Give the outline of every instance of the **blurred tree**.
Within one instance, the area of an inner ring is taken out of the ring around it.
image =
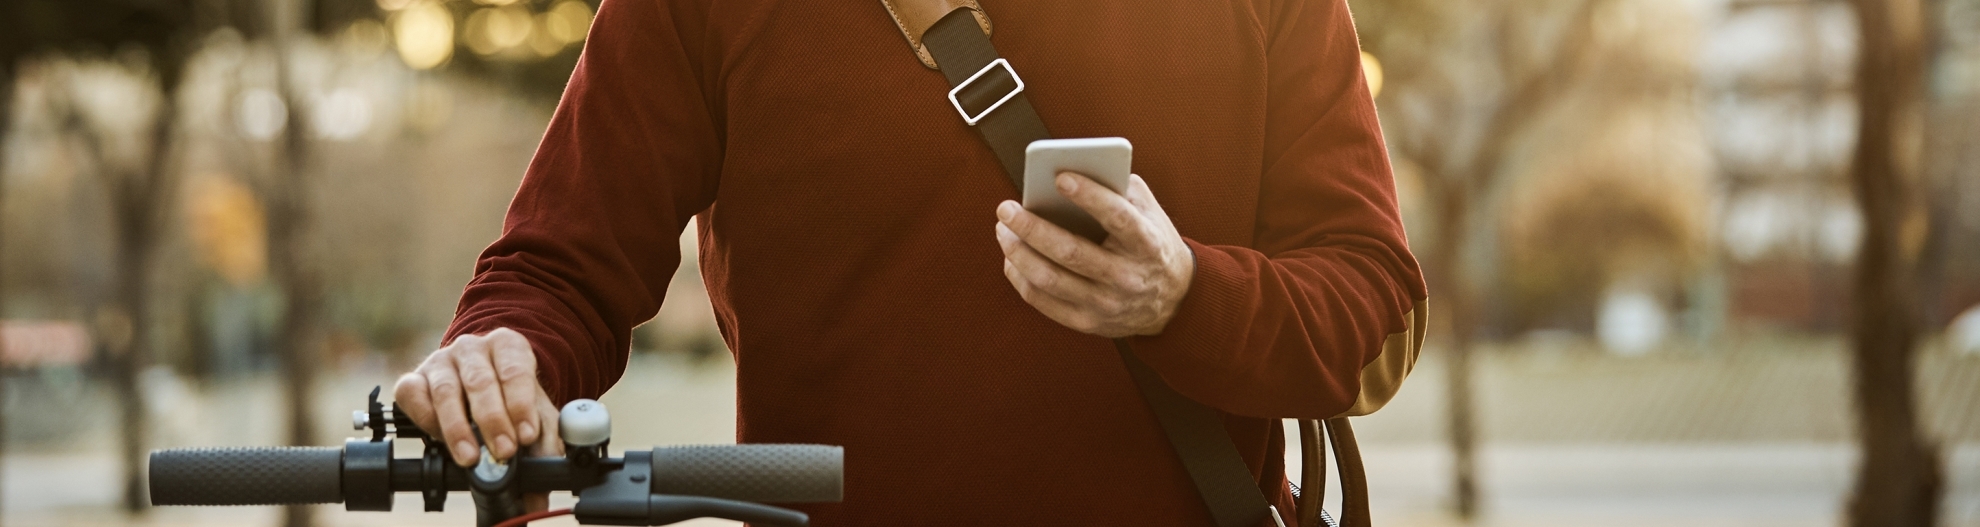
[[[67,110],[68,131],[81,140],[108,195],[115,241],[115,297],[98,318],[111,363],[111,374],[120,405],[121,436],[119,455],[123,469],[123,504],[127,511],[140,512],[146,505],[141,468],[148,423],[136,376],[148,365],[155,321],[150,309],[152,284],[149,278],[176,191],[177,175],[171,162],[176,151],[178,114],[174,102],[194,28],[192,0],[9,0],[7,18],[19,25],[7,31],[13,37],[8,60],[10,70],[22,55],[44,51],[96,53],[120,49],[141,60],[162,98],[144,133],[143,158],[136,166],[113,162],[105,150],[103,131],[86,125],[74,107]]]
[[[0,254],[5,254],[5,215],[4,206],[7,187],[8,133],[12,127],[13,90],[16,82],[15,69],[27,45],[21,37],[25,32],[18,26],[23,16],[16,12],[17,4],[13,2],[0,3]],[[5,401],[6,387],[6,372],[0,370],[0,459],[4,459],[6,431]],[[5,321],[8,295],[5,289],[4,265],[0,265],[0,321]],[[6,348],[4,339],[0,339],[0,356],[5,356]],[[4,502],[0,502],[0,510],[4,510]]]
[[[1961,230],[1959,212],[1962,195],[1958,171],[1962,168],[1959,160],[1964,142],[1976,135],[1971,111],[1961,105],[1958,97],[1927,87],[1920,92],[1925,117],[1923,155],[1919,162],[1921,183],[1924,187],[1928,231],[1918,263],[1918,304],[1923,309],[1919,319],[1929,327],[1942,327],[1959,313],[1958,290],[1961,272],[1951,268],[1961,249]],[[1947,0],[1920,0],[1922,12],[1928,14],[1922,30],[1922,60],[1925,65],[1924,86],[1943,82],[1950,68],[1942,67],[1949,48],[1954,44],[1946,29],[1959,21],[1949,8]]]
[[[287,415],[286,440],[291,445],[313,445],[317,433],[313,397],[326,343],[324,325],[324,286],[315,248],[316,242],[311,150],[311,102],[296,81],[295,49],[299,39],[331,33],[358,19],[377,13],[369,0],[223,0],[230,13],[229,24],[248,38],[265,42],[273,51],[276,92],[280,99],[284,125],[274,147],[275,161],[271,170],[248,170],[261,176],[247,179],[266,204],[267,258],[270,274],[282,292],[283,310],[274,345],[282,376]],[[314,523],[314,507],[309,505],[285,505],[282,523],[288,527],[306,527]]]
[[[1468,519],[1478,514],[1475,402],[1471,354],[1482,323],[1480,302],[1488,283],[1474,277],[1485,270],[1465,267],[1490,258],[1475,258],[1475,237],[1494,208],[1488,200],[1498,195],[1513,143],[1571,88],[1594,51],[1595,15],[1608,0],[1493,0],[1455,4],[1436,0],[1358,0],[1354,2],[1364,47],[1385,63],[1384,123],[1394,156],[1414,165],[1419,173],[1431,222],[1431,248],[1419,252],[1446,321],[1448,431],[1454,453],[1453,492],[1456,511]]]
[[[8,0],[0,5],[0,91],[14,87],[13,71],[22,57],[36,54],[115,55],[139,62],[161,101],[139,142],[142,159],[134,163],[111,162],[103,130],[97,130],[72,107],[65,110],[66,132],[83,145],[108,194],[116,249],[114,298],[96,316],[122,409],[120,456],[125,467],[124,503],[132,512],[143,508],[141,465],[147,425],[135,376],[148,365],[155,336],[151,276],[177,191],[180,153],[184,148],[178,93],[187,62],[204,36],[221,27],[233,27],[249,38],[276,46],[280,87],[288,124],[275,148],[279,161],[257,190],[268,201],[271,270],[288,298],[279,343],[292,411],[290,440],[303,443],[312,439],[307,398],[322,332],[324,286],[321,270],[310,268],[312,231],[309,192],[310,153],[308,89],[297,84],[287,63],[296,39],[335,34],[358,22],[376,23],[383,13],[373,0]],[[554,102],[575,62],[579,47],[594,2],[525,0],[514,5],[534,22],[561,21],[555,45],[525,42],[532,55],[461,53],[452,70],[495,82],[531,99]],[[451,19],[488,8],[449,1],[442,10]],[[445,36],[447,47],[466,47],[451,31]],[[0,124],[12,105],[0,105]]]
[[[1921,203],[1918,167],[1922,138],[1921,116],[1925,60],[1926,20],[1920,0],[1852,0],[1859,23],[1860,46],[1855,76],[1859,113],[1856,151],[1850,169],[1857,200],[1864,216],[1864,231],[1856,266],[1854,322],[1852,328],[1856,403],[1861,457],[1847,518],[1852,526],[1930,527],[1935,524],[1942,478],[1938,449],[1921,434],[1914,381],[1919,322],[1915,273],[1927,226]]]
[[[368,0],[228,0],[239,9],[235,24],[247,38],[265,42],[274,49],[276,88],[286,113],[281,134],[275,142],[273,167],[256,180],[255,188],[267,205],[269,263],[271,274],[282,290],[286,305],[276,343],[283,373],[285,396],[289,408],[288,439],[292,444],[310,444],[317,432],[310,412],[316,373],[324,359],[326,343],[327,280],[319,248],[323,240],[317,226],[318,211],[313,211],[321,168],[314,157],[310,88],[298,84],[296,53],[300,38],[333,36],[355,23],[380,15],[378,4]],[[575,63],[577,48],[560,45],[556,54],[518,60],[511,56],[460,52],[450,54],[457,70],[492,81],[536,101],[555,101]],[[312,524],[311,509],[305,505],[285,508],[285,525],[296,527]],[[466,47],[469,42],[467,34],[456,40],[450,32],[448,45]],[[529,2],[507,7],[516,11],[533,2]],[[473,29],[473,24],[457,24],[464,29]]]
[[[311,127],[310,98],[303,96],[295,78],[294,48],[307,30],[324,31],[334,23],[338,29],[359,11],[346,0],[271,0],[259,2],[260,16],[244,17],[240,25],[269,43],[273,49],[276,88],[286,114],[281,135],[277,139],[275,169],[257,186],[267,205],[268,244],[270,271],[283,293],[284,307],[276,343],[288,409],[287,440],[292,445],[312,445],[316,436],[313,396],[325,344],[322,317],[324,310],[323,286],[313,250],[315,213],[312,209],[311,140],[306,134]],[[313,505],[289,505],[284,507],[284,526],[305,527],[313,524]]]

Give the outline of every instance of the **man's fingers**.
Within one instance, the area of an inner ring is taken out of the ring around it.
[[[531,411],[542,425],[541,435],[538,440],[530,444],[529,455],[537,457],[560,457],[565,454],[558,427],[558,410],[545,391],[539,386],[532,386]],[[523,495],[525,512],[536,512],[548,509],[548,493],[532,493]]]
[[[1009,246],[1006,250],[1006,256],[1016,274],[1012,280],[1022,280],[1031,287],[1073,304],[1091,306],[1103,312],[1113,312],[1120,304],[1090,280],[1059,266],[1016,238],[1015,234],[999,224],[997,228],[1000,240],[1008,240]]]
[[[395,385],[394,400],[399,411],[406,417],[412,419],[415,425],[423,431],[438,432],[439,426],[430,397],[430,388],[425,376],[417,370],[401,376]]]
[[[445,440],[458,465],[465,467],[474,465],[479,459],[477,443],[465,411],[461,383],[453,368],[434,365],[430,361],[428,366],[423,366],[421,372],[425,377],[429,386],[429,397],[432,402],[437,428],[427,432],[437,433]]]
[[[1015,265],[1007,258],[1004,262],[1004,272],[1021,297],[1041,313],[1064,326],[1081,332],[1092,333],[1096,328],[1096,320],[1068,302],[1036,289],[1020,276]]]
[[[1115,255],[1086,239],[1071,233],[1028,211],[1023,210],[1015,201],[1006,201],[997,208],[1000,222],[1017,235],[1024,242],[1054,262],[1080,275],[1103,281],[1110,270],[1124,267],[1125,263],[1121,257]]]
[[[1173,238],[1177,236],[1172,220],[1156,199],[1144,178],[1131,173],[1127,191],[1123,194],[1133,206],[1137,208],[1148,221],[1146,225],[1151,240],[1159,240]],[[1158,241],[1157,246],[1161,245]]]
[[[1144,178],[1131,173],[1127,189],[1122,195],[1133,206],[1142,212],[1144,217],[1152,220],[1168,218],[1166,214],[1157,202]]]
[[[509,418],[501,386],[492,364],[488,345],[485,338],[470,346],[455,350],[453,357],[465,395],[469,415],[473,418],[482,440],[497,460],[509,459],[518,450],[514,430]]]
[[[1059,192],[1096,219],[1111,235],[1102,246],[1063,230],[1009,200],[998,205],[997,239],[1005,255],[1004,273],[1025,301],[1053,320],[1080,332],[1109,337],[1158,333],[1171,315],[1178,298],[1188,290],[1192,267],[1188,248],[1142,178],[1132,174],[1119,194],[1080,174],[1060,173],[1054,181]]]
[[[542,426],[540,440],[534,443],[531,448],[531,454],[538,456],[561,456],[566,453],[561,438],[559,425],[559,409],[543,389],[539,386],[535,389],[538,396],[534,404],[534,409]]]
[[[1156,246],[1148,221],[1141,211],[1125,197],[1078,173],[1062,172],[1055,180],[1059,192],[1096,219],[1123,247],[1136,254],[1152,254]]]
[[[536,362],[527,339],[513,330],[501,328],[487,334],[491,352],[490,356],[494,370],[500,384],[506,411],[516,433],[515,438],[519,446],[537,443],[540,427],[535,404],[539,391],[536,375]]]

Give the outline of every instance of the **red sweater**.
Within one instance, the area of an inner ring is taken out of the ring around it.
[[[1206,510],[1108,340],[1064,329],[1025,304],[1004,277],[993,229],[995,204],[1019,196],[984,142],[949,108],[943,76],[921,66],[879,1],[809,2],[766,0],[605,0],[568,87],[508,213],[503,234],[480,258],[447,337],[508,326],[530,337],[548,393],[559,400],[598,396],[622,377],[632,328],[654,315],[680,259],[676,239],[690,218],[699,215],[701,267],[723,335],[737,362],[739,441],[844,444],[847,457],[844,503],[800,506],[820,525],[1210,525]],[[983,0],[999,50],[1027,82],[1027,93],[1055,137],[1125,136],[1135,144],[1135,165],[1197,255],[1192,288],[1162,335],[1134,339],[1135,350],[1179,392],[1226,412],[1227,428],[1268,494],[1289,514],[1278,417],[1329,417],[1347,408],[1359,389],[1357,375],[1426,289],[1408,250],[1374,108],[1361,75],[1356,38],[1344,0],[1131,1]]]

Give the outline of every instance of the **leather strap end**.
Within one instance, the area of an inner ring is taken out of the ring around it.
[[[992,34],[991,22],[977,0],[880,0],[923,65],[930,69],[939,70],[939,66],[922,40],[925,33],[937,22],[956,9],[969,9],[986,37]]]
[[[1371,521],[1368,498],[1368,483],[1357,442],[1348,419],[1342,416],[1323,421],[1324,427],[1330,438],[1330,445],[1333,449],[1338,476],[1342,485],[1342,509],[1339,519],[1341,527],[1371,527]]]
[[[1327,447],[1322,443],[1324,434],[1320,420],[1301,419],[1296,421],[1301,443],[1302,462],[1300,486],[1301,492],[1296,503],[1297,520],[1300,527],[1321,527],[1325,524],[1320,517],[1322,510],[1327,483],[1324,471],[1327,461]]]

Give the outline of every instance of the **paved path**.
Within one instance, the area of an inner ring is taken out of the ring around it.
[[[1482,526],[1601,526],[1624,527],[1662,525],[1768,527],[1835,526],[1848,482],[1852,456],[1847,445],[1783,444],[1693,445],[1579,445],[1487,447],[1483,457],[1488,508]],[[10,457],[5,470],[7,526],[120,525],[127,521],[113,512],[115,466],[108,457],[97,455],[48,455]],[[1448,502],[1442,484],[1449,457],[1435,446],[1371,446],[1366,453],[1376,513],[1384,526],[1442,526],[1459,524],[1441,512]],[[472,524],[471,503],[462,495],[450,501],[447,514],[421,514],[416,496],[401,496],[394,513],[351,513],[328,508],[320,513],[326,525],[464,526]],[[1949,463],[1956,478],[1946,504],[1947,527],[1980,526],[1980,445],[1958,448]],[[269,508],[159,508],[139,524],[161,526],[273,526],[276,511]],[[728,525],[710,520],[697,525]]]
[[[1487,526],[1834,526],[1837,522],[1853,466],[1853,446],[1820,435],[1834,418],[1816,410],[1834,395],[1797,403],[1792,394],[1823,390],[1825,358],[1728,366],[1722,359],[1649,361],[1620,365],[1598,357],[1545,361],[1493,359],[1481,374],[1488,402],[1520,408],[1486,408],[1488,442],[1482,454]],[[62,407],[76,432],[72,439],[21,446],[11,450],[0,473],[0,517],[6,526],[274,526],[277,512],[269,508],[161,508],[136,521],[115,513],[117,468],[109,456],[108,423],[101,393],[89,392]],[[1436,527],[1460,525],[1446,514],[1448,454],[1436,441],[1437,389],[1425,387],[1406,391],[1393,408],[1361,422],[1376,514],[1383,525]],[[606,401],[618,416],[615,445],[728,442],[734,433],[732,369],[722,363],[698,367],[675,360],[640,358]],[[252,379],[195,389],[161,380],[151,390],[163,422],[158,435],[161,446],[273,444],[280,426],[276,385],[269,379]],[[1980,441],[1966,441],[1949,450],[1946,527],[1980,527]],[[351,513],[325,508],[319,515],[328,526],[464,526],[473,523],[465,496],[453,500],[447,514],[423,514],[415,498],[405,495],[394,513]],[[319,414],[326,416],[322,444],[333,444],[349,433],[337,428],[371,385],[391,380],[382,368],[363,369],[324,384]],[[1758,415],[1771,411],[1813,417],[1748,423],[1692,425],[1679,437],[1639,436],[1665,422],[1682,424],[1701,419],[1683,406],[1700,404]],[[1729,398],[1685,399],[1685,391],[1714,388],[1715,383],[1749,383]],[[1417,382],[1439,379],[1431,362]],[[1937,375],[1967,375],[1963,362]],[[1950,402],[1938,400],[1970,412],[1974,399]],[[1521,426],[1543,427],[1518,434],[1503,433]],[[1605,406],[1625,415],[1601,415]],[[706,520],[701,527],[733,524]]]

